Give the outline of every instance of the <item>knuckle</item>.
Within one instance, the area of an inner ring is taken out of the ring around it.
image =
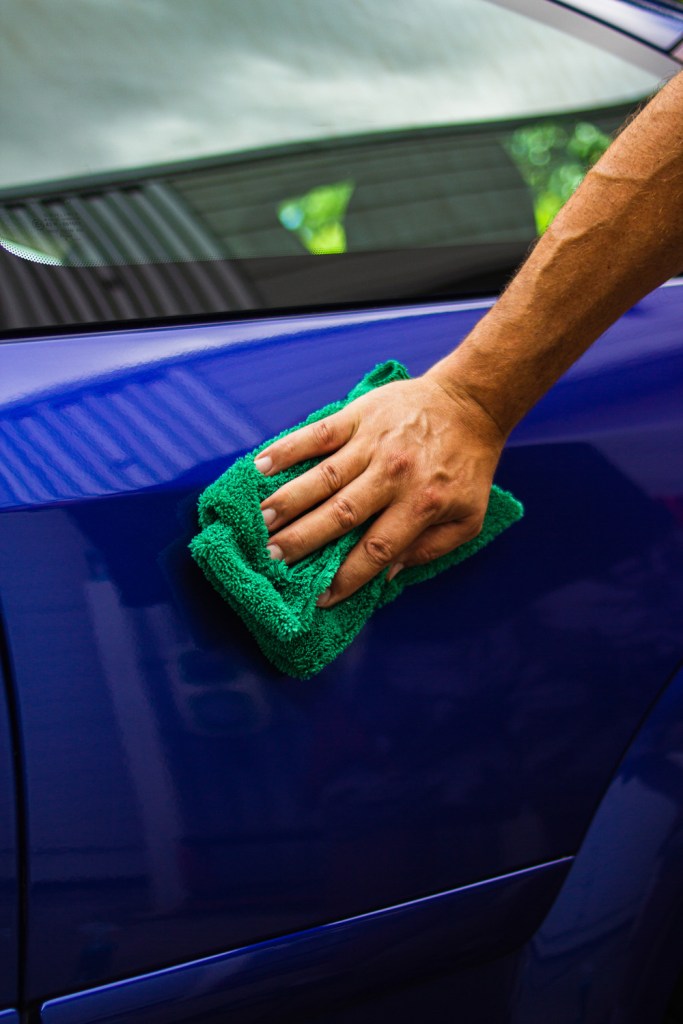
[[[275,537],[275,542],[282,548],[285,557],[292,555],[301,549],[304,545],[304,537],[299,529],[295,526],[291,526],[287,528],[286,532],[279,537]]]
[[[294,457],[295,451],[295,444],[291,435],[280,439],[278,443],[277,456],[278,454],[279,459],[287,463]]]
[[[382,567],[389,563],[394,558],[394,546],[384,537],[376,535],[372,535],[365,538],[363,542],[364,551],[371,564]]]
[[[313,434],[316,444],[325,448],[333,444],[334,436],[334,432],[327,419],[323,419],[313,423]]]
[[[406,452],[400,451],[396,451],[388,454],[386,464],[386,472],[389,477],[393,479],[402,478],[406,476],[412,467],[412,459]]]
[[[358,519],[358,515],[355,508],[347,498],[339,498],[332,506],[332,513],[339,526],[346,530],[350,529],[357,524]]]
[[[342,479],[341,474],[337,466],[332,461],[326,461],[319,464],[318,471],[328,495],[336,493],[342,487]]]
[[[439,513],[444,509],[445,505],[443,498],[438,489],[432,486],[428,486],[423,489],[413,502],[413,512],[418,519],[426,519],[431,518]]]
[[[289,492],[286,488],[282,488],[274,495],[269,497],[268,503],[268,507],[274,510],[278,517],[286,514],[291,502],[291,496]]]
[[[427,544],[420,544],[411,553],[411,560],[419,564],[425,564],[434,560],[441,554],[432,546]]]
[[[295,506],[296,500],[296,492],[294,488],[285,486],[278,491],[269,501],[269,507],[275,509],[277,519],[287,519],[291,517],[292,510]]]

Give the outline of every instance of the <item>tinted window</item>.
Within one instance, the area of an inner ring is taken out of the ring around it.
[[[332,5],[313,0],[192,0],[150,0],[133,10],[111,0],[96,3],[5,0],[6,33],[0,43],[0,102],[9,140],[0,158],[0,283],[3,329],[292,307],[482,294],[498,290],[601,152],[630,109],[658,86],[659,77],[601,49],[486,0],[336,0]]]

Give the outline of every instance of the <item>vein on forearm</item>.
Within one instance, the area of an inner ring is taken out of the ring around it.
[[[678,76],[624,129],[533,248],[527,260],[501,297],[457,350],[433,368],[484,406],[505,431],[509,431],[528,409],[599,335],[633,304],[683,266],[683,75]]]

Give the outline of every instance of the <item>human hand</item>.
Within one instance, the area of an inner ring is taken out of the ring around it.
[[[429,562],[479,535],[485,515],[494,473],[505,439],[495,421],[469,395],[444,388],[429,372],[421,377],[388,383],[351,401],[342,410],[292,432],[261,451],[254,465],[268,476],[307,459],[328,455],[314,467],[280,487],[260,504],[269,532],[268,548],[272,557],[283,558],[288,566],[380,513],[342,563],[329,588],[317,601],[328,608],[349,596],[387,567],[389,580],[403,567]]]

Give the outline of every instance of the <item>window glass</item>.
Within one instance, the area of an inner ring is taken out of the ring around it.
[[[117,0],[3,0],[4,32],[0,40],[0,110],[6,138],[0,157],[0,295],[5,294],[5,327],[96,321],[489,292],[499,288],[605,147],[628,111],[657,88],[661,77],[585,41],[487,0],[249,0],[149,0],[132,6]]]

